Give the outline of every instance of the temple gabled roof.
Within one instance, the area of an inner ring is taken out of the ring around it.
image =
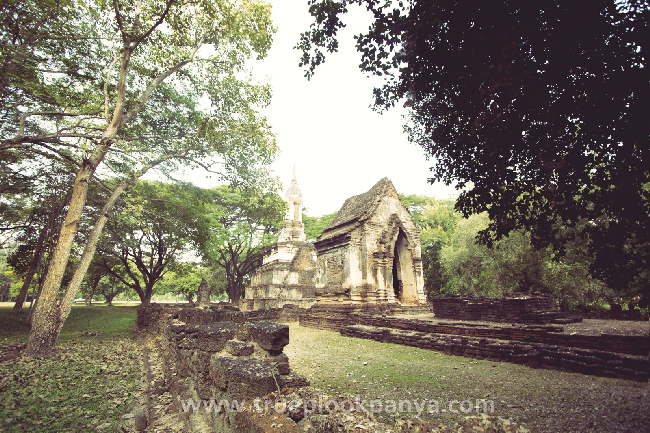
[[[384,196],[389,196],[399,199],[399,196],[391,181],[386,177],[375,184],[370,190],[365,193],[348,198],[343,205],[334,219],[318,238],[319,241],[334,236],[342,234],[353,229],[352,225],[346,230],[337,230],[337,228],[352,222],[361,222],[371,217]]]

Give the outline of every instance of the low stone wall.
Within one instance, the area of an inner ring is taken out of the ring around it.
[[[306,431],[363,431],[367,433],[392,431],[402,433],[414,431],[413,426],[417,426],[418,431],[432,431],[441,426],[422,422],[417,419],[407,420],[394,427],[378,423],[354,396],[347,395],[329,396],[310,386],[305,378],[291,372],[288,357],[282,352],[289,340],[289,330],[287,325],[260,320],[255,322],[246,321],[248,314],[229,307],[212,304],[207,308],[150,305],[139,309],[137,322],[141,330],[144,357],[142,378],[144,395],[135,414],[133,425],[136,431],[177,431],[223,433],[298,433]],[[491,424],[495,430],[507,424],[510,431],[521,431],[513,428],[516,424],[497,417],[466,417],[458,423],[473,431]]]
[[[299,322],[300,326],[329,330],[338,332],[342,327],[355,324],[357,319],[353,318],[353,315],[361,313],[373,315],[422,314],[432,313],[429,305],[417,306],[411,306],[394,303],[374,304],[343,303],[318,303],[309,309],[299,311]]]
[[[251,321],[267,320],[281,322],[297,322],[299,319],[299,314],[304,309],[294,304],[286,304],[279,308],[274,308],[250,311],[248,313],[248,320]]]
[[[555,301],[550,295],[534,294],[527,294],[523,293],[501,298],[451,296],[447,298],[433,298],[431,301],[434,314],[439,318],[473,321],[482,321],[537,324],[554,323],[569,323],[583,320],[582,318],[558,311]]]
[[[306,378],[291,372],[288,357],[282,352],[289,340],[289,329],[287,325],[267,321],[247,322],[248,313],[231,308],[182,308],[153,305],[139,308],[137,320],[138,326],[159,334],[166,372],[165,383],[161,388],[171,390],[176,411],[183,420],[187,431],[237,432],[237,413],[211,410],[183,411],[178,401],[245,401],[249,402],[285,387],[299,388],[309,384]]]
[[[303,309],[307,309],[316,303],[316,299],[314,297],[303,299],[279,298],[266,298],[244,299],[240,300],[239,307],[244,311],[255,311],[271,309],[280,309],[286,307],[287,305],[296,306]]]
[[[620,378],[647,382],[650,366],[647,356],[630,356],[594,350],[570,348],[539,343],[515,343],[486,338],[452,336],[450,335],[400,330],[381,327],[355,325],[343,327],[340,332],[343,336],[362,338],[383,342],[398,344],[439,351],[452,355],[522,364],[535,368],[547,368],[600,376]]]
[[[349,318],[349,323],[354,324],[440,334],[446,334],[519,341],[527,343],[540,343],[559,346],[572,347],[643,356],[647,356],[650,352],[650,338],[645,336],[630,336],[610,334],[593,335],[566,334],[560,333],[563,327],[557,326],[511,325],[497,326],[462,323],[434,323],[422,320],[390,317],[380,317],[364,314],[352,313]]]

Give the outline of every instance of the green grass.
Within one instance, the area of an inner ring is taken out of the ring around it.
[[[136,307],[126,307],[80,306],[75,304],[61,332],[57,345],[57,352],[53,356],[41,358],[20,357],[0,362],[0,432],[75,432],[100,430],[106,432],[119,432],[122,415],[128,413],[137,397],[141,360],[139,348],[131,329],[135,320]],[[30,330],[24,322],[25,314],[14,315],[10,306],[2,305],[0,309],[0,346],[26,342]],[[98,333],[92,337],[88,333]]]
[[[439,352],[342,336],[337,333],[306,328],[291,323],[290,328],[291,343],[285,348],[292,369],[308,377],[312,385],[325,391],[330,395],[351,394],[367,401],[432,400],[439,402],[439,412],[423,413],[422,419],[451,426],[463,416],[477,413],[450,413],[448,404],[453,400],[493,400],[495,407],[494,415],[514,419],[534,431],[626,431],[617,428],[632,420],[643,425],[650,425],[650,412],[648,408],[648,384],[551,370],[529,368],[521,365],[445,355]],[[403,416],[407,413],[388,413],[384,411],[375,415],[379,420],[389,423],[397,416]]]
[[[137,306],[114,306],[110,307],[99,305],[88,306],[82,305],[74,305],[65,323],[59,337],[59,341],[68,341],[72,339],[104,340],[119,337],[126,337],[131,335],[131,328],[135,320]],[[30,331],[29,327],[25,322],[27,315],[28,309],[24,307],[22,315],[13,314],[13,304],[3,303],[0,306],[0,344],[4,344],[1,339],[10,338],[14,343],[27,341]],[[85,333],[99,333],[95,336],[89,337],[80,337]]]

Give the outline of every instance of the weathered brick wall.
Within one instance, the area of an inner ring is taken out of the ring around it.
[[[291,374],[286,356],[281,352],[289,338],[287,326],[262,321],[257,323],[241,322],[243,315],[231,314],[220,316],[224,321],[206,324],[214,317],[214,309],[186,309],[152,306],[143,308],[139,313],[140,323],[147,322],[161,331],[157,334],[144,334],[143,363],[146,384],[143,400],[135,418],[135,430],[140,431],[172,431],[226,433],[286,433],[342,431],[384,432],[438,431],[440,423],[430,424],[417,419],[401,420],[399,425],[391,426],[377,422],[363,405],[365,401],[346,394],[328,395],[308,385],[304,378]],[[495,417],[486,418],[482,417],[468,417],[461,422],[465,429],[482,430],[490,424],[492,430],[502,431],[506,424],[511,430],[515,424]],[[238,400],[237,408],[225,409],[220,403],[231,403]],[[192,400],[192,409],[187,405]]]
[[[358,319],[353,315],[356,313],[362,313],[374,315],[417,314],[425,314],[431,312],[430,307],[426,305],[418,306],[404,306],[397,304],[380,303],[374,304],[335,303],[317,303],[309,309],[299,311],[299,322],[300,326],[337,331],[337,332],[343,327],[349,325],[356,324]]]
[[[550,295],[532,294],[519,294],[502,298],[472,297],[451,296],[447,298],[432,298],[431,303],[436,317],[441,318],[460,320],[521,323],[568,323],[579,320],[559,311],[554,300]]]
[[[163,388],[172,391],[174,404],[188,431],[237,432],[236,412],[229,413],[206,410],[184,412],[179,405],[179,400],[208,401],[253,400],[287,386],[298,388],[309,384],[305,378],[291,372],[288,358],[282,351],[289,341],[289,326],[268,321],[247,322],[248,314],[232,308],[215,308],[207,309],[152,306],[139,308],[137,321],[139,326],[162,336],[162,343],[167,372]]]
[[[279,308],[272,308],[261,310],[256,310],[248,312],[248,321],[252,322],[261,320],[281,322],[297,322],[299,319],[299,312],[304,309],[295,304],[286,304]]]
[[[193,325],[200,325],[223,321],[228,321],[240,323],[246,321],[247,317],[246,313],[242,312],[231,304],[226,302],[210,303],[208,308],[195,308],[191,307],[187,304],[158,304],[154,303],[147,306],[142,306],[138,308],[136,318],[136,327],[141,330],[146,330],[157,333],[162,331],[161,325],[166,324],[170,318],[179,319],[188,324]]]
[[[523,325],[515,326],[510,325],[498,326],[491,326],[454,323],[436,323],[420,320],[390,317],[381,317],[364,314],[351,313],[350,322],[361,325],[380,327],[429,333],[470,336],[476,337],[539,343],[568,347],[590,349],[608,352],[647,356],[650,351],[650,338],[646,336],[630,336],[609,334],[593,335],[566,334],[560,333],[563,329],[558,326],[527,326]]]
[[[345,277],[343,265],[343,260],[342,256],[346,251],[340,252],[338,252],[328,254],[324,256],[325,269],[326,275],[327,285],[321,289],[317,289],[317,293],[322,291],[322,294],[331,293],[343,293],[343,284],[345,281]]]
[[[647,382],[650,365],[646,351],[646,356],[633,356],[595,350],[571,348],[533,342],[515,343],[493,339],[401,330],[372,326],[355,325],[343,327],[340,332],[344,336],[362,338],[383,342],[398,344],[439,351],[452,355],[522,364],[537,368],[555,369],[599,376],[613,377]]]
[[[296,381],[297,376],[291,375],[287,356],[283,354],[283,349],[289,341],[289,326],[266,321],[251,323],[218,322],[208,325],[189,325],[177,319],[171,319],[166,335],[170,348],[175,357],[178,374],[182,378],[186,378],[182,392],[189,398],[208,399],[246,399],[260,397],[273,391],[287,383]]]

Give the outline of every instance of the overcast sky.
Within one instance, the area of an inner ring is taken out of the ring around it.
[[[325,63],[317,68],[315,75],[309,82],[304,76],[304,71],[298,67],[300,53],[292,48],[298,43],[300,33],[308,29],[311,21],[306,0],[271,0],[273,7],[273,21],[278,30],[268,57],[254,65],[254,75],[261,81],[270,82],[273,92],[273,103],[264,111],[276,134],[281,153],[271,168],[284,184],[285,192],[290,183],[295,162],[298,183],[308,215],[315,216],[336,212],[348,197],[365,192],[383,177],[388,177],[400,193],[427,195],[445,199],[455,192],[453,187],[428,184],[430,162],[426,160],[423,149],[407,141],[402,129],[404,109],[399,107],[381,115],[370,110],[373,86],[381,83],[377,77],[368,78],[359,70],[360,54],[355,51],[353,35],[367,29],[371,18],[364,10],[352,10],[345,19],[347,27],[341,34],[338,52],[328,56]]]

